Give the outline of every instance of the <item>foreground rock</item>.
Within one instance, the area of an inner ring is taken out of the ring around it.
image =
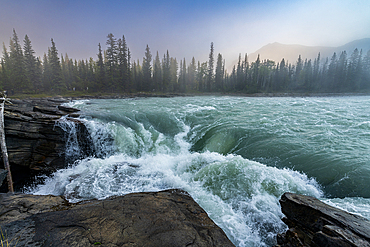
[[[61,106],[62,103],[69,102],[64,99],[43,99],[21,100],[10,99],[13,105],[6,105],[4,115],[6,142],[15,188],[20,188],[24,185],[22,183],[32,177],[41,173],[46,174],[65,167],[66,163],[64,152],[65,148],[65,133],[63,129],[55,124],[63,115],[76,116],[77,109]],[[86,132],[86,128],[81,122],[75,121],[75,123],[82,133]],[[81,144],[89,141],[86,135],[79,135]],[[4,167],[1,159],[0,164],[0,168]],[[92,146],[87,143],[86,147]]]
[[[356,246],[370,246],[370,221],[360,216],[354,215],[326,204],[315,198],[291,193],[285,193],[280,200],[282,211],[286,217],[282,220],[288,225],[289,229],[286,233],[277,236],[279,246],[287,247],[300,246],[339,246],[343,247]]]
[[[136,193],[99,201],[92,201],[76,204],[70,204],[63,197],[47,196],[38,196],[19,194],[0,194],[0,226],[2,230],[7,232],[8,239],[13,239],[18,242],[17,246],[92,246],[96,245],[109,246],[234,246],[222,230],[210,219],[206,213],[184,190],[168,190],[160,192]]]

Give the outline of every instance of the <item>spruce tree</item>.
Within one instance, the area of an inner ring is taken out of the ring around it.
[[[25,88],[24,81],[24,59],[22,49],[16,32],[14,28],[13,31],[13,37],[10,42],[10,53],[9,58],[10,64],[9,65],[10,74],[11,90],[18,91],[22,92]]]
[[[117,88],[117,82],[116,84],[117,78],[117,53],[118,55],[117,41],[112,33],[108,34],[107,39],[106,46],[107,44],[106,57],[107,78],[107,89],[108,89],[113,92],[113,90]]]
[[[9,55],[6,48],[5,44],[3,42],[3,56],[1,60],[1,72],[2,76],[1,87],[4,91],[5,89],[10,95],[9,89],[11,88],[10,85],[10,69],[9,71],[10,60]]]
[[[194,90],[196,89],[195,84],[196,86],[196,62],[194,57],[193,57],[191,62],[188,68],[188,75],[187,79],[188,89],[190,90]]]
[[[164,57],[162,63],[162,71],[163,77],[162,90],[163,92],[167,92],[170,91],[171,76],[170,73],[170,59],[169,52],[168,49],[165,55],[164,53]]]
[[[33,89],[34,90],[38,90],[41,86],[41,80],[40,76],[41,74],[39,70],[38,72],[38,67],[36,62],[36,58],[34,55],[35,52],[32,47],[31,42],[28,36],[26,35],[25,34],[24,45],[24,59],[25,79],[25,88],[29,90]]]
[[[186,61],[184,57],[184,61],[180,60],[180,66],[179,83],[179,92],[180,92],[184,93],[186,90]]]
[[[118,46],[118,58],[119,76],[120,85],[119,85],[122,91],[127,91],[128,89],[128,63],[127,50],[127,46],[126,41],[124,36],[123,35],[122,39],[119,39],[117,44]]]
[[[131,54],[129,48],[127,48],[127,74],[128,78],[127,76],[128,86],[128,91],[131,92],[134,90],[132,79],[132,75],[131,60]]]
[[[178,81],[177,73],[178,69],[178,63],[176,58],[172,58],[171,56],[170,61],[170,85],[171,91],[173,91],[174,92],[179,90]]]
[[[157,51],[154,63],[153,70],[153,85],[156,91],[163,91],[162,86],[162,71],[161,64],[158,51]]]
[[[42,62],[43,68],[42,78],[43,90],[45,92],[50,92],[51,88],[51,83],[50,85],[51,79],[51,70],[48,58],[48,57],[45,52],[43,58],[43,64]],[[50,53],[50,48],[48,48],[48,53]]]
[[[219,52],[217,59],[217,62],[215,76],[215,87],[216,91],[223,91],[223,61],[222,56]]]
[[[211,42],[209,58],[208,67],[207,84],[207,91],[210,92],[214,81],[214,49],[213,42]]]
[[[151,66],[152,56],[148,45],[147,44],[145,51],[145,57],[143,57],[143,63],[142,67],[143,77],[143,90],[146,91],[151,91],[153,90],[152,85],[152,68]]]
[[[98,57],[97,66],[97,70],[96,74],[97,74],[96,80],[97,86],[96,86],[98,91],[107,91],[106,87],[105,86],[105,69],[104,64],[102,51],[100,43],[98,45]]]
[[[51,73],[50,76],[50,84],[53,90],[57,93],[59,93],[65,90],[65,85],[62,84],[62,75],[60,61],[58,56],[58,52],[55,45],[55,42],[51,38],[51,43],[52,45],[49,51],[48,58]]]

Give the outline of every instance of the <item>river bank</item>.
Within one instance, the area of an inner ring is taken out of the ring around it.
[[[118,99],[131,98],[154,97],[166,98],[171,97],[182,97],[205,96],[225,96],[248,97],[334,97],[357,96],[366,96],[370,95],[370,92],[352,93],[313,93],[305,92],[307,93],[288,92],[266,93],[255,93],[251,94],[231,92],[214,92],[210,93],[204,92],[182,93],[164,93],[146,92],[126,93],[122,94],[108,93],[105,94],[97,93],[92,94],[80,92],[78,93],[70,93],[59,95],[54,95],[50,96],[46,95],[38,95],[26,94],[14,95],[9,98],[20,99],[54,99],[79,100],[82,99]]]

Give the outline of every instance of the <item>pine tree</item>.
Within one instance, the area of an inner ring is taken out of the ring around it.
[[[57,93],[59,93],[65,90],[65,85],[62,84],[62,75],[60,61],[58,56],[58,52],[54,43],[53,39],[51,39],[51,43],[52,45],[49,51],[50,51],[48,55],[48,59],[50,67],[51,74],[50,75],[50,82],[52,89],[53,90]]]
[[[358,90],[359,86],[361,83],[361,73],[362,67],[361,69],[362,54],[362,50],[360,51],[356,48],[351,55],[348,67],[347,83],[347,89],[351,91],[355,91]]]
[[[97,90],[101,92],[103,91],[107,91],[106,84],[105,86],[106,81],[105,74],[105,68],[104,64],[102,51],[100,43],[98,45],[98,54],[97,69],[97,73],[96,71],[97,77],[96,79],[97,83]]]
[[[348,85],[348,76],[347,55],[346,51],[343,51],[339,57],[335,71],[334,91],[332,92],[343,92],[344,90],[348,90],[351,86],[352,85]]]
[[[170,71],[170,58],[168,49],[166,53],[164,56],[162,63],[162,71],[163,77],[162,90],[163,92],[167,92],[170,91],[171,76]]]
[[[214,82],[214,49],[213,42],[211,42],[209,58],[208,67],[207,85],[207,91],[210,92],[213,84]]]
[[[196,80],[196,65],[195,58],[193,57],[191,62],[188,68],[188,74],[187,79],[188,89],[191,90],[195,90]]]
[[[184,57],[184,61],[180,60],[180,67],[179,84],[179,91],[183,93],[186,91],[186,61]]]
[[[48,57],[45,52],[43,58],[43,70],[42,77],[43,91],[46,92],[50,92],[51,88],[51,83],[50,85],[51,79],[51,70],[48,58]],[[48,48],[48,53],[50,53],[50,48]]]
[[[61,56],[62,78],[63,82],[63,83],[69,91],[70,90],[74,88],[72,86],[73,82],[73,78],[72,74],[73,68],[73,63],[69,58],[67,53],[63,59],[63,56]]]
[[[251,66],[252,72],[252,76],[251,85],[249,86],[248,91],[249,93],[253,93],[258,92],[258,87],[260,82],[259,79],[260,79],[259,76],[260,63],[260,58],[259,53],[256,60]]]
[[[223,61],[222,56],[219,52],[217,59],[217,62],[215,76],[215,87],[216,91],[223,91]]]
[[[329,65],[328,70],[328,89],[327,87],[328,92],[334,92],[335,82],[336,78],[337,62],[337,56],[335,52],[334,52]]]
[[[153,70],[153,85],[156,91],[163,91],[162,82],[162,69],[160,60],[158,51],[157,51],[154,63]]]
[[[250,75],[248,59],[248,55],[246,54],[245,53],[244,64],[244,76],[243,89],[246,90],[250,80]],[[225,66],[225,60],[224,62],[224,68]]]
[[[131,59],[131,54],[129,48],[127,50],[127,74],[128,78],[127,76],[128,86],[128,92],[132,92],[134,89],[133,83],[132,80],[132,76]]]
[[[171,91],[173,91],[174,92],[179,90],[178,83],[178,78],[177,74],[178,68],[178,63],[176,58],[172,58],[171,56],[170,61],[170,85]]]
[[[314,60],[313,73],[313,87],[316,88],[318,87],[319,80],[320,74],[319,76],[320,70],[320,60],[321,55],[319,52],[318,55],[316,59]]]
[[[118,55],[117,46],[117,42],[112,33],[108,34],[107,39],[106,46],[107,44],[106,57],[107,79],[107,89],[113,92],[113,90],[117,88],[117,67],[117,53]]]
[[[26,34],[24,41],[24,59],[25,79],[25,88],[31,91],[31,87],[35,91],[41,87],[41,77],[40,79],[41,74],[39,70],[38,69],[36,58],[34,55],[35,52],[32,47],[31,42],[28,36]]]
[[[203,63],[198,62],[197,76],[198,88],[199,91],[205,91],[206,89],[206,84],[208,76],[208,67],[209,69],[207,62],[203,62]]]
[[[10,81],[12,89],[12,90],[21,92],[25,89],[24,80],[24,59],[22,49],[17,35],[15,29],[13,29],[13,37],[10,42],[10,53],[9,58],[10,64],[9,68],[10,72]]]
[[[3,44],[3,56],[1,60],[1,70],[2,78],[1,85],[0,85],[4,90],[8,91],[8,95],[10,93],[9,90],[11,88],[10,81],[10,69],[9,71],[10,60],[9,55],[6,48],[4,42]]]
[[[148,45],[147,44],[145,51],[145,57],[143,57],[143,63],[142,67],[143,75],[143,90],[146,91],[151,91],[153,90],[152,85],[152,68],[151,66],[152,56]]]
[[[120,87],[122,90],[123,91],[127,91],[128,89],[128,63],[127,50],[127,46],[126,41],[124,36],[123,35],[121,40],[120,38],[118,41],[118,59],[119,75]]]

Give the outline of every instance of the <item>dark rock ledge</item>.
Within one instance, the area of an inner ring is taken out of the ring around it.
[[[46,98],[44,99],[37,99],[21,100],[11,99],[12,105],[6,105],[4,113],[5,130],[6,142],[15,189],[18,190],[37,175],[44,174],[48,174],[60,168],[65,168],[66,165],[64,152],[65,148],[65,134],[63,130],[54,124],[63,116],[77,117],[79,110],[60,105],[69,101],[62,98]],[[83,123],[75,119],[74,121],[81,133],[87,133],[86,128]],[[79,142],[84,143],[89,142],[88,135],[78,135]],[[0,192],[7,192],[5,180]],[[0,169],[4,168],[2,158],[0,159]],[[87,156],[87,152],[92,150],[87,150],[81,153]],[[90,144],[80,146],[90,147]]]
[[[106,199],[101,201],[95,200],[75,204],[67,202],[62,196],[41,196],[22,194],[0,194],[0,228],[7,234],[7,238],[16,242],[18,246],[97,246],[164,246],[172,247],[181,246],[218,246],[223,247],[234,246],[222,230],[210,219],[205,211],[184,191],[175,189],[158,192],[136,193]]]
[[[286,233],[277,235],[278,246],[285,247],[307,246],[330,247],[370,246],[370,221],[360,216],[352,214],[326,204],[315,198],[307,196],[290,193],[285,193],[280,200],[282,211],[286,217],[282,220],[288,225],[289,229]]]

